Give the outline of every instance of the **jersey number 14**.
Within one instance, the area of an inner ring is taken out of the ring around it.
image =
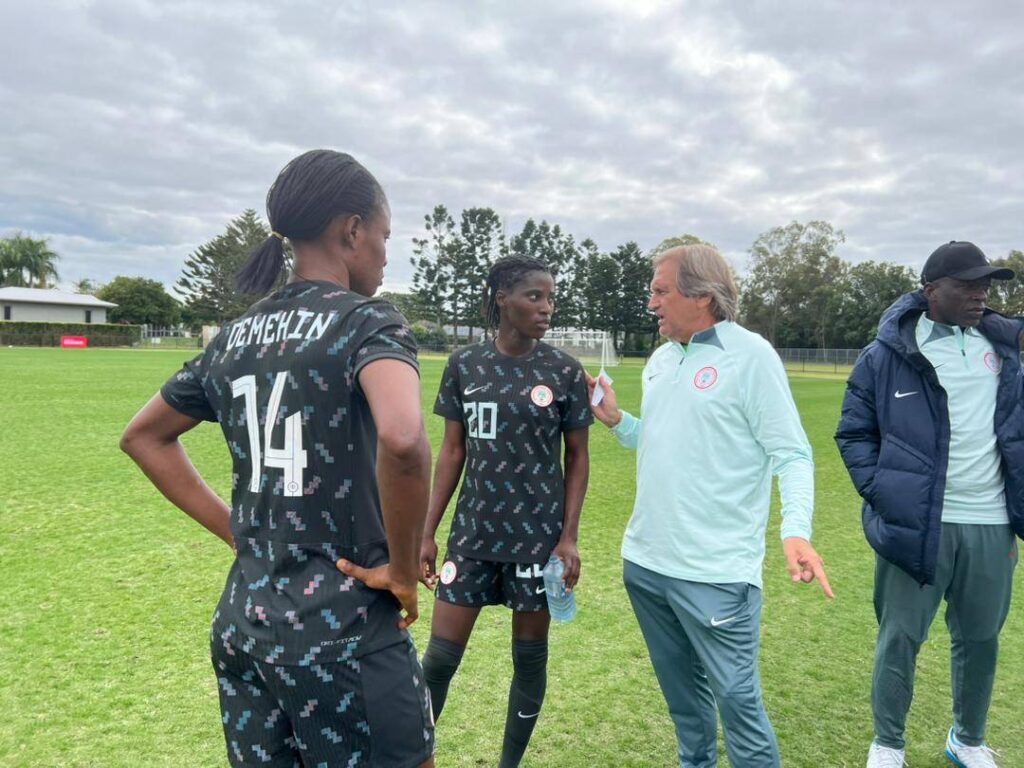
[[[287,372],[279,372],[276,376],[267,409],[267,417],[264,425],[263,444],[266,450],[261,450],[261,445],[258,414],[257,383],[254,375],[241,376],[231,382],[233,397],[245,397],[246,422],[252,461],[252,468],[249,486],[251,492],[259,492],[263,466],[283,469],[283,492],[285,497],[297,497],[302,495],[303,471],[307,465],[307,454],[302,445],[302,422],[300,413],[291,414],[284,421],[284,445],[279,448],[273,447],[272,438],[282,395],[287,376]]]

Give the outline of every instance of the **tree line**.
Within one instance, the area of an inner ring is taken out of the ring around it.
[[[620,351],[647,351],[658,342],[657,325],[646,308],[653,256],[669,247],[706,242],[694,234],[673,235],[645,253],[633,240],[603,251],[590,237],[579,241],[559,225],[528,218],[520,231],[509,234],[501,216],[489,207],[466,208],[456,216],[441,204],[424,216],[422,233],[413,238],[411,292],[386,294],[414,325],[421,340],[444,341],[443,329],[481,328],[481,302],[486,274],[495,260],[506,255],[529,255],[549,265],[557,281],[554,328],[587,328],[611,332]],[[859,348],[873,340],[880,315],[896,298],[920,285],[914,269],[886,261],[851,263],[837,255],[846,235],[826,221],[794,222],[762,232],[750,246],[746,275],[737,281],[740,287],[740,322],[780,348]],[[103,287],[82,279],[74,287],[120,305],[110,313],[111,321],[171,325],[222,324],[244,313],[259,296],[242,295],[235,289],[234,276],[251,253],[269,234],[269,227],[252,208],[229,222],[224,231],[189,254],[174,288],[184,301],[173,299],[158,281],[121,275]],[[0,241],[0,284],[47,288],[57,283],[56,255],[46,242],[18,234]],[[1014,250],[992,262],[1016,270],[1019,280],[994,282],[989,304],[1009,315],[1024,315],[1024,251]]]
[[[914,269],[885,261],[868,261],[851,264],[835,254],[846,235],[825,221],[812,221],[806,224],[795,222],[769,230],[758,237],[750,248],[749,273],[742,282],[740,309],[742,323],[769,339],[776,348],[861,348],[873,340],[881,314],[899,296],[920,287],[918,274]],[[992,260],[994,264],[1014,269],[1020,278],[1013,281],[994,281],[988,301],[992,308],[1010,315],[1024,315],[1024,253],[1013,249],[1006,257]],[[920,254],[922,265],[928,254]]]
[[[558,226],[529,219],[519,233],[507,237],[499,216],[490,208],[466,208],[456,220],[442,204],[424,217],[424,236],[414,239],[412,300],[403,305],[411,319],[427,319],[454,326],[480,324],[480,296],[486,273],[494,258],[510,254],[531,255],[550,265],[556,278],[557,296],[553,327],[591,328],[611,332],[620,350],[645,350],[657,342],[657,328],[646,308],[653,256],[671,247],[707,242],[692,233],[668,237],[646,254],[632,240],[603,253],[590,238],[578,243]],[[793,222],[761,233],[750,247],[747,276],[736,280],[740,288],[740,322],[768,339],[775,347],[812,348],[861,348],[873,340],[880,316],[895,299],[919,286],[915,270],[888,261],[849,263],[836,254],[846,235],[825,221]],[[995,283],[989,299],[994,309],[1016,315],[1024,314],[1024,253],[1016,250],[994,263],[1015,269],[1022,280]]]
[[[457,220],[444,205],[438,205],[424,217],[424,235],[413,239],[411,306],[407,306],[411,320],[429,320],[440,326],[478,328],[482,325],[481,304],[487,271],[496,259],[508,255],[531,256],[548,265],[556,280],[556,303],[551,325],[556,328],[590,328],[612,332],[619,345],[642,349],[655,341],[657,324],[646,310],[648,287],[653,270],[649,259],[635,242],[631,241],[603,253],[591,238],[578,242],[558,225],[528,219],[520,231],[508,237],[501,217],[492,208],[471,208],[463,210]]]

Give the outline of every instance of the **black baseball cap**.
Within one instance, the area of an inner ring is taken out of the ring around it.
[[[951,241],[938,247],[928,258],[921,273],[921,283],[925,284],[946,277],[969,281],[988,277],[992,279],[1005,280],[1014,279],[1015,273],[1011,269],[992,266],[983,252],[975,244],[965,241]]]

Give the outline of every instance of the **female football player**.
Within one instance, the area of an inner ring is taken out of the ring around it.
[[[168,381],[127,427],[121,444],[165,497],[234,549],[235,557],[212,623],[211,644],[229,760],[232,765],[317,766],[433,766],[433,727],[419,665],[406,628],[416,617],[417,555],[428,498],[430,450],[423,430],[415,344],[402,316],[388,303],[370,298],[381,284],[391,219],[387,201],[377,180],[348,154],[318,149],[298,156],[283,169],[266,197],[271,234],[240,273],[239,286],[244,293],[266,293],[278,280],[284,264],[283,239],[289,239],[294,256],[289,282],[223,328],[207,349]],[[230,508],[203,482],[178,439],[202,421],[218,421],[232,457],[234,481]]]
[[[439,716],[481,607],[502,603],[512,610],[512,673],[500,767],[518,766],[540,713],[546,686],[547,641],[550,619],[541,571],[552,553],[563,560],[565,586],[571,590],[579,578],[580,560],[577,545],[579,518],[588,480],[588,427],[592,422],[583,367],[573,358],[541,341],[552,321],[554,283],[546,265],[532,258],[506,257],[495,262],[486,280],[484,315],[495,336],[450,355],[433,411],[445,418],[445,432],[437,462],[421,553],[422,581],[436,590],[430,640],[423,661],[435,718]],[[465,474],[441,568],[436,571],[437,545],[434,536],[463,470]]]

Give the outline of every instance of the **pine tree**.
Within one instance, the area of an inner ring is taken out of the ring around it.
[[[424,225],[428,236],[423,238],[413,238],[414,254],[410,261],[414,268],[412,290],[423,306],[431,311],[438,326],[443,326],[448,318],[447,299],[452,272],[453,251],[457,246],[458,237],[454,221],[444,205],[436,205],[432,214],[424,215]]]
[[[185,298],[184,314],[190,324],[197,325],[205,323],[221,324],[241,315],[261,296],[242,294],[236,288],[235,277],[253,251],[262,244],[270,234],[269,230],[253,209],[246,209],[242,215],[232,220],[224,232],[201,246],[186,259],[184,273],[174,286]]]

